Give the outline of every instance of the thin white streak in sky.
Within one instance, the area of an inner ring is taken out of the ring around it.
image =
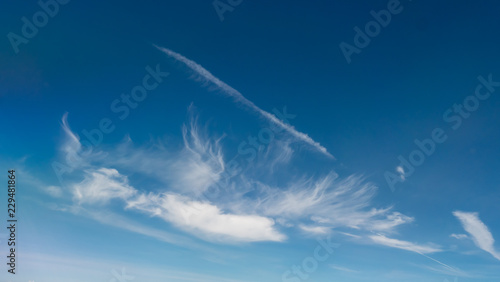
[[[169,49],[153,45],[158,49],[174,59],[183,63],[206,80],[213,83],[223,91],[227,95],[234,98],[236,101],[241,103],[262,116],[266,119],[286,130],[295,137],[311,145],[319,151],[330,158],[334,158],[320,143],[316,142],[306,134],[298,131],[294,127],[283,122],[274,115],[261,109],[252,102],[246,98],[238,91],[216,77],[200,65],[184,56]]]

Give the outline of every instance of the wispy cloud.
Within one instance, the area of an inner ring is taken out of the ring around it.
[[[63,194],[61,187],[57,186],[52,186],[46,186],[42,188],[44,192],[45,192],[52,196],[57,198],[62,196]]]
[[[153,46],[174,59],[183,63],[193,71],[202,77],[206,81],[213,83],[217,87],[222,90],[223,93],[233,98],[238,102],[242,104],[274,124],[284,129],[298,139],[312,146],[325,155],[331,158],[334,158],[327,150],[327,149],[306,134],[298,131],[292,126],[283,122],[274,115],[261,109],[252,102],[246,98],[238,91],[216,77],[202,66],[180,54],[166,48],[155,45]]]
[[[128,184],[128,179],[124,176],[119,174],[119,172],[115,169],[102,168],[92,171],[86,171],[85,179],[81,182],[74,185],[73,187],[75,200],[80,203],[105,203],[111,199],[118,198],[127,199],[136,193],[136,190]]]
[[[189,124],[182,128],[184,147],[180,152],[170,152],[161,146],[146,148],[135,148],[129,137],[120,145],[106,151],[94,151],[83,156],[79,137],[72,132],[67,121],[67,115],[64,115],[62,124],[66,137],[62,147],[66,158],[70,155],[82,159],[81,163],[75,166],[75,173],[83,173],[83,181],[70,181],[66,184],[73,195],[73,200],[80,212],[79,205],[104,205],[114,199],[120,199],[128,210],[141,211],[150,216],[156,216],[187,232],[207,240],[227,242],[282,241],[287,237],[276,229],[274,220],[268,217],[244,212],[234,213],[223,211],[216,204],[196,199],[203,191],[219,180],[218,175],[224,170],[225,166],[219,143],[220,139],[212,141],[204,136],[193,117]],[[149,174],[163,187],[160,192],[147,192],[132,186],[127,176],[123,175],[119,170]],[[163,237],[156,232],[151,232],[152,237],[158,238]],[[136,230],[129,225],[128,230]],[[102,150],[107,149],[101,145]]]
[[[390,232],[397,226],[412,222],[413,218],[404,215],[397,212],[392,212],[390,208],[377,209],[370,208],[372,199],[377,191],[377,187],[370,183],[365,182],[361,176],[350,176],[344,179],[340,179],[337,174],[332,172],[326,176],[293,181],[290,185],[282,188],[271,187],[258,183],[260,197],[256,203],[252,201],[247,205],[253,205],[258,212],[270,216],[280,216],[291,220],[308,219],[319,225],[330,228],[346,227],[356,230],[372,230]]]
[[[127,208],[132,208],[147,212],[151,215],[157,216],[165,220],[174,224],[180,228],[194,234],[210,239],[228,242],[226,240],[242,242],[267,241],[282,241],[286,239],[286,236],[277,231],[274,226],[274,220],[262,216],[254,215],[246,215],[232,214],[223,212],[216,206],[206,202],[194,201],[190,199],[179,195],[169,194],[156,195],[148,194],[128,201]]]
[[[406,241],[395,239],[389,238],[385,236],[381,235],[373,235],[369,237],[373,242],[393,248],[397,248],[414,252],[421,254],[425,254],[438,252],[442,251],[440,248],[428,245],[421,245],[414,243]]]
[[[454,211],[453,214],[455,216],[459,219],[465,231],[469,233],[472,239],[476,246],[485,251],[489,253],[494,257],[500,261],[500,253],[495,250],[494,243],[495,241],[491,233],[488,228],[479,218],[478,213],[474,212],[470,212]]]
[[[345,232],[338,232],[338,233],[351,238],[360,239],[363,237],[361,236]]]
[[[485,278],[483,277],[478,276],[478,273],[469,273],[460,269],[452,268],[446,265],[440,265],[443,267],[437,267],[429,265],[414,264],[417,266],[423,269],[431,271],[437,273],[445,275],[472,278],[481,279],[479,278]],[[456,277],[455,278],[455,279],[451,281],[454,282],[458,282],[458,278]],[[442,282],[450,282],[450,281],[446,279]]]
[[[460,240],[470,238],[465,234],[451,234],[450,237]]]
[[[305,225],[301,224],[300,226],[299,224],[299,228],[308,233],[310,233],[320,235],[328,234],[331,230],[330,228],[323,226],[313,226]]]
[[[377,244],[383,245],[389,247],[406,250],[409,251],[414,252],[427,258],[428,259],[433,261],[437,263],[453,273],[460,273],[461,271],[455,268],[436,259],[429,256],[428,254],[439,252],[443,251],[440,247],[434,244],[428,244],[424,245],[396,239],[390,238],[380,234],[374,235],[368,237]]]
[[[359,271],[355,270],[349,268],[336,265],[330,265],[331,268],[337,270],[345,272],[354,273],[358,272]]]
[[[189,238],[158,229],[147,226],[129,218],[115,213],[107,209],[104,211],[93,206],[87,208],[82,206],[70,205],[51,205],[50,208],[54,210],[65,212],[89,218],[94,220],[104,225],[113,227],[129,231],[135,233],[151,237],[163,242],[179,245],[186,247],[201,249],[207,249]]]
[[[287,237],[276,230],[274,221],[272,219],[256,215],[234,214],[223,212],[216,206],[210,203],[192,200],[187,197],[171,193],[151,193],[147,194],[141,193],[133,187],[129,185],[127,177],[122,175],[115,169],[101,168],[95,171],[86,171],[87,175],[83,181],[72,186],[75,201],[79,204],[102,204],[114,199],[122,199],[126,204],[126,208],[143,212],[150,216],[158,217],[190,233],[212,241],[252,242],[257,241],[283,241]],[[158,234],[152,236],[158,238]],[[82,211],[79,208],[75,210]]]
[[[150,146],[136,146],[129,137],[111,147],[103,145],[83,155],[79,137],[71,131],[65,114],[62,125],[66,135],[62,148],[72,148],[64,151],[66,159],[71,153],[82,159],[67,179],[65,191],[72,193],[74,205],[89,207],[103,207],[110,202],[122,203],[127,212],[139,212],[162,219],[178,229],[206,240],[224,242],[284,241],[287,237],[283,228],[297,228],[309,234],[326,234],[337,228],[349,229],[362,234],[373,230],[392,234],[398,226],[412,222],[413,218],[394,211],[392,207],[373,208],[371,202],[376,193],[377,187],[358,176],[353,175],[342,179],[334,172],[321,176],[298,175],[278,186],[261,182],[265,174],[271,178],[274,173],[273,169],[286,170],[290,161],[291,151],[269,146],[266,153],[252,167],[252,171],[246,170],[230,179],[222,179],[221,175],[227,168],[220,137],[211,139],[205,128],[198,126],[197,117],[192,115],[189,122],[182,127],[182,148],[172,143],[168,146],[161,142],[155,142]],[[220,188],[218,195],[208,200],[203,196],[203,192],[214,187]],[[276,162],[282,163],[277,167]],[[254,176],[259,175],[258,181]]]
[[[397,171],[402,181],[405,181],[406,180],[404,168],[400,166],[398,166],[397,168],[396,166],[396,171]]]

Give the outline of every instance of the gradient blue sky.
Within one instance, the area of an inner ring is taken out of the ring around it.
[[[339,46],[343,41],[354,46],[355,27],[363,28],[373,18],[369,11],[385,9],[390,1],[243,1],[220,18],[211,1],[127,1],[85,2],[74,0],[59,6],[59,10],[16,54],[7,36],[11,32],[22,35],[22,16],[30,19],[42,8],[35,2],[3,1],[0,50],[0,167],[3,174],[15,167],[18,177],[18,274],[8,275],[4,261],[7,248],[5,227],[0,229],[1,281],[112,281],[123,268],[136,281],[461,281],[500,281],[500,226],[498,222],[500,195],[500,147],[500,87],[496,86],[455,128],[458,113],[442,116],[476,92],[480,77],[500,82],[499,2],[493,1],[400,1],[401,11],[348,63]],[[168,73],[124,119],[110,105],[143,83],[147,67]],[[406,159],[418,148],[414,141],[431,138],[434,129],[442,129],[447,138],[412,172],[400,167],[399,155]],[[340,245],[303,280],[293,273],[294,264],[301,267],[320,245],[318,239]],[[114,129],[89,149],[84,131],[96,130],[104,118],[111,120]],[[386,179],[388,172],[398,180],[391,191]],[[231,177],[226,175],[234,163],[242,171]],[[256,136],[260,152],[247,144]],[[57,174],[53,164],[62,164],[66,172]],[[295,117],[280,121],[284,109]],[[269,144],[262,141],[266,133],[274,132]],[[6,193],[2,193],[0,205],[7,205]]]

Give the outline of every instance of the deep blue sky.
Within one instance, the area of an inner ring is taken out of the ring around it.
[[[390,23],[348,62],[339,47],[342,41],[354,46],[355,26],[363,29],[373,18],[369,11],[386,9],[391,1],[243,1],[220,19],[211,1],[129,1],[83,2],[73,0],[66,4],[16,53],[9,40],[9,33],[22,34],[22,16],[31,19],[42,8],[35,2],[5,1],[2,6],[0,57],[0,166],[3,172],[16,167],[19,179],[19,270],[15,277],[2,265],[0,277],[9,281],[110,281],[123,267],[138,281],[305,281],[297,275],[284,274],[313,254],[321,238],[341,245],[310,274],[309,281],[496,281],[500,276],[500,229],[498,224],[500,133],[500,86],[478,105],[455,131],[442,114],[475,93],[479,76],[500,82],[499,4],[495,1],[401,1],[402,12],[392,15]],[[123,121],[110,107],[113,101],[142,83],[148,66],[169,73]],[[406,159],[418,148],[413,141],[428,139],[438,127],[448,136],[411,174],[400,167],[399,155]],[[86,140],[83,130],[97,129],[102,118],[109,118],[115,127],[88,155],[79,147]],[[275,126],[281,129],[253,158],[242,152],[251,138]],[[296,117],[277,125],[265,115],[285,108]],[[244,171],[228,180],[224,176],[232,159]],[[63,164],[70,170],[58,179],[53,163]],[[384,177],[389,173],[397,177],[393,192]],[[1,231],[0,254],[6,253],[6,232]],[[82,162],[65,162],[72,153],[82,157]],[[206,197],[215,186],[221,189],[216,197]],[[2,195],[0,205],[6,205],[7,198]],[[206,68],[217,80],[203,72]],[[164,53],[153,45],[166,48]]]

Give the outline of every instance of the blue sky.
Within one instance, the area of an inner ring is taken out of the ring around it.
[[[499,49],[500,5],[494,1],[357,1],[183,1],[120,1],[93,2],[45,1],[28,3],[3,2],[0,49],[0,167],[7,183],[7,169],[17,169],[17,263],[15,276],[6,271],[7,233],[4,227],[0,230],[1,281],[400,281],[496,281],[500,280],[499,208],[500,78]],[[2,195],[0,204],[7,206],[7,196]]]

